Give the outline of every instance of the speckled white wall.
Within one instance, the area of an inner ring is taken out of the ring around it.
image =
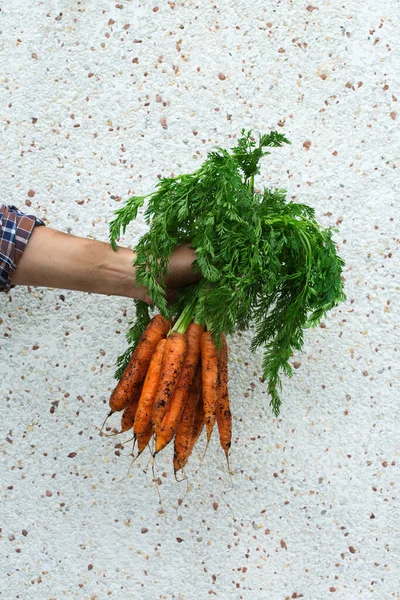
[[[107,223],[122,198],[152,190],[158,176],[194,170],[216,144],[229,146],[243,127],[284,130],[293,146],[275,151],[262,167],[263,184],[288,188],[289,196],[313,205],[322,224],[338,226],[337,242],[345,263],[347,302],[307,335],[304,352],[295,356],[294,378],[284,383],[282,417],[273,419],[260,375],[260,354],[250,356],[248,336],[231,339],[231,388],[234,416],[233,491],[221,452],[215,439],[199,474],[200,448],[189,471],[190,489],[174,480],[169,449],[155,465],[165,512],[161,514],[151,472],[143,473],[147,457],[133,465],[131,478],[118,483],[126,474],[129,462],[113,441],[101,439],[95,428],[105,416],[116,355],[125,347],[123,335],[134,312],[130,301],[53,290],[16,289],[0,298],[0,446],[1,450],[0,597],[7,600],[202,599],[307,599],[400,598],[399,475],[400,450],[398,353],[399,293],[399,156],[399,2],[394,0],[241,1],[89,0],[7,0],[0,8],[1,199],[42,216],[50,226],[79,235],[107,240]],[[132,245],[144,230],[144,223],[130,230],[124,242]]]

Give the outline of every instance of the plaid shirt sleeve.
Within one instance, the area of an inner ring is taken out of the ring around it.
[[[44,225],[43,221],[32,215],[26,215],[13,206],[0,205],[0,291],[8,291],[12,286],[10,278],[11,272],[15,271],[18,263],[28,242],[33,230],[36,225]]]

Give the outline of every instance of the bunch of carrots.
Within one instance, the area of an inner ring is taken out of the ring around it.
[[[218,428],[221,446],[229,464],[228,455],[231,444],[232,424],[228,388],[228,351],[225,336],[221,334],[220,347],[216,347],[210,333],[195,321],[188,322],[186,310],[174,325],[160,314],[156,315],[147,326],[110,398],[110,414],[122,410],[120,433],[132,430],[140,455],[150,442],[154,441],[154,456],[174,439],[174,473],[184,468],[205,425],[208,445],[216,420]]]
[[[117,360],[116,376],[118,383],[110,399],[111,412],[122,411],[121,431],[133,430],[139,453],[153,440],[155,455],[174,439],[174,470],[183,469],[204,426],[208,445],[216,420],[219,430],[220,442],[227,459],[231,443],[232,425],[229,403],[226,336],[255,327],[250,349],[264,348],[262,370],[274,415],[279,416],[281,401],[281,374],[292,375],[290,360],[293,352],[302,350],[305,330],[318,324],[323,316],[345,299],[342,276],[343,260],[338,256],[332,230],[319,225],[312,207],[288,199],[285,190],[267,188],[256,192],[255,179],[260,173],[259,162],[272,149],[290,143],[282,133],[271,131],[257,137],[243,129],[236,145],[232,149],[218,148],[208,153],[207,158],[196,171],[160,180],[153,191],[147,195],[130,197],[116,212],[110,224],[110,242],[115,251],[119,239],[143,209],[148,231],[142,235],[134,249],[133,262],[137,284],[145,288],[158,315],[151,320],[150,306],[140,299],[135,301],[136,315],[125,337],[130,346]],[[175,302],[169,307],[163,285],[173,251],[179,244],[190,244],[197,255],[193,265],[201,280],[180,290]]]

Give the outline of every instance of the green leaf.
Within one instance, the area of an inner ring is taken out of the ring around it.
[[[109,223],[109,235],[110,243],[115,251],[117,246],[117,241],[121,234],[124,234],[128,225],[132,220],[136,219],[139,208],[143,206],[146,196],[138,197],[132,197],[128,199],[123,207],[115,211],[115,218]]]

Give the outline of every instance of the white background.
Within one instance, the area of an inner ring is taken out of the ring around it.
[[[134,314],[131,301],[48,289],[16,289],[0,298],[0,486],[0,597],[8,600],[201,599],[307,599],[400,598],[399,467],[400,460],[398,347],[399,299],[399,8],[398,1],[325,0],[321,2],[197,0],[180,2],[123,0],[7,1],[0,10],[1,200],[44,218],[47,225],[77,235],[107,240],[109,219],[124,198],[153,190],[158,176],[194,171],[216,145],[231,146],[242,128],[283,131],[293,143],[264,160],[258,185],[286,187],[289,197],[313,205],[320,223],[339,227],[335,238],[346,265],[344,275],[348,300],[306,335],[304,351],[293,357],[294,377],[284,383],[281,418],[273,419],[260,372],[261,353],[249,354],[249,335],[231,338],[230,380],[234,425],[232,492],[223,454],[214,438],[201,471],[196,473],[205,442],[202,438],[188,470],[190,488],[174,480],[169,447],[155,463],[164,510],[162,515],[151,471],[144,473],[148,455],[133,466],[131,477],[118,483],[126,474],[130,460],[95,430],[106,414],[116,356],[125,348],[124,334]],[[145,228],[140,220],[122,242],[132,246]]]

